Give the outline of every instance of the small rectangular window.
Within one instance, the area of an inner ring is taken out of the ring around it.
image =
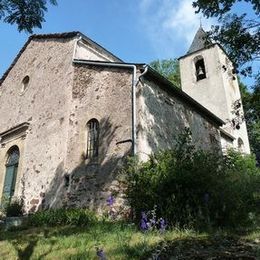
[[[86,156],[88,159],[92,159],[98,157],[98,152],[99,134],[99,124],[98,120],[94,119],[91,119],[87,124],[87,147]]]

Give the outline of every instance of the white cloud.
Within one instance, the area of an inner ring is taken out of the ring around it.
[[[173,11],[171,12],[171,16],[166,20],[165,21],[163,25],[164,27],[169,29],[170,30],[174,30],[180,37],[184,37],[186,40],[186,42],[191,42],[194,36],[195,31],[197,30],[200,23],[200,19],[202,19],[198,14],[195,14],[195,10],[192,6],[192,1],[190,0],[184,0],[179,4],[177,8],[177,12]],[[210,29],[211,22],[208,20],[203,19],[203,25],[204,29],[206,30]]]
[[[185,54],[200,24],[200,14],[195,14],[195,10],[192,6],[192,0],[141,0],[139,7],[144,32],[146,34],[154,48],[159,58],[167,57],[174,57]],[[209,30],[213,20],[207,20],[202,18],[203,29]]]

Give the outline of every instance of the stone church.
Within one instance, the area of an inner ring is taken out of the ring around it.
[[[240,117],[243,113],[237,79],[232,63],[221,46],[217,44],[206,44],[204,29],[199,28],[188,52],[179,59],[181,72],[182,90],[176,87],[164,77],[145,64],[126,63],[89,38],[79,32],[36,35],[31,36],[0,80],[0,200],[15,198],[23,198],[26,212],[34,212],[41,209],[56,207],[81,206],[101,211],[105,207],[107,197],[114,193],[119,204],[124,201],[122,193],[123,186],[117,173],[127,155],[136,155],[142,160],[146,160],[150,154],[159,150],[174,148],[176,139],[186,126],[192,131],[192,139],[195,145],[204,149],[213,149],[225,152],[226,148],[233,147],[245,153],[250,153],[245,122]]]

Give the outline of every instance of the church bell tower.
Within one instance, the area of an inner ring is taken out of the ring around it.
[[[223,149],[231,147],[239,150],[244,153],[250,153],[250,150],[247,131],[245,122],[243,119],[243,110],[237,76],[233,65],[225,51],[219,44],[208,41],[206,33],[201,26],[200,26],[187,53],[183,56],[179,58],[180,64],[181,80],[182,90],[224,121],[225,123],[221,130],[221,140]]]

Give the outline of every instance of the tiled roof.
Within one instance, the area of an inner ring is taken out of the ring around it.
[[[190,47],[187,53],[188,54],[195,52],[208,46],[208,45],[212,43],[207,39],[207,35],[205,31],[204,31],[202,27],[199,27],[198,31],[197,31]]]

